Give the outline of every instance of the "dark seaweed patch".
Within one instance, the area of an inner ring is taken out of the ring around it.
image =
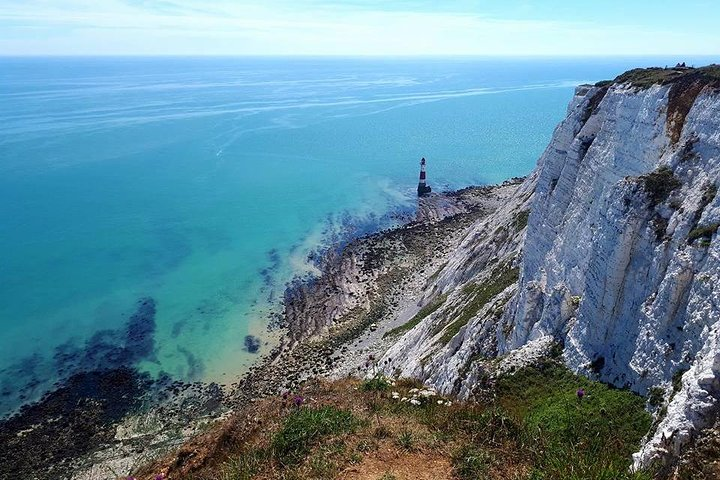
[[[4,394],[0,397],[0,413],[7,414],[14,408],[32,398],[36,398],[48,388],[47,379],[56,376],[60,378],[60,382],[80,372],[107,371],[125,367],[131,367],[141,360],[153,360],[155,356],[154,334],[156,326],[155,321],[156,307],[153,298],[143,298],[137,302],[136,311],[132,314],[124,328],[98,331],[82,345],[67,342],[55,348],[50,362],[45,361],[37,352],[2,370],[0,389]]]
[[[38,402],[22,408],[18,414],[0,423],[0,478],[27,478],[50,479],[67,478],[69,473],[66,460],[91,452],[113,439],[115,432],[114,424],[130,411],[138,407],[151,384],[150,379],[130,368],[122,368],[99,371],[78,373],[70,377],[63,386],[46,395]],[[45,469],[52,465],[52,470]]]
[[[172,328],[171,333],[172,338],[177,338],[183,330],[187,322],[186,320],[181,320],[179,321],[174,323]]]
[[[261,345],[261,340],[253,335],[247,335],[244,339],[245,350],[251,353],[257,353]]]
[[[273,282],[273,274],[277,272],[279,269],[281,262],[280,254],[277,249],[272,249],[267,253],[269,264],[270,265],[261,270],[261,275],[266,286],[272,286]]]
[[[155,347],[154,342],[154,332],[156,327],[155,320],[156,308],[154,300],[149,297],[140,301],[137,310],[131,317],[128,323],[126,334],[127,339],[125,348],[128,352],[127,358],[132,362],[138,361],[144,359],[154,358]]]
[[[188,366],[186,377],[192,379],[200,378],[203,374],[205,369],[203,363],[191,352],[185,348],[178,346],[178,350],[186,359]]]

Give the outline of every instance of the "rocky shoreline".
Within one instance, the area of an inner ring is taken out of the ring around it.
[[[238,384],[229,400],[233,412],[237,412],[267,396],[273,396],[298,389],[305,382],[314,378],[335,378],[366,375],[369,359],[379,358],[393,343],[385,334],[407,321],[406,315],[418,311],[424,300],[420,294],[445,264],[447,256],[462,240],[471,226],[500,207],[517,191],[523,179],[512,179],[499,186],[472,187],[447,194],[439,194],[420,200],[417,219],[400,227],[383,231],[356,239],[334,254],[326,255],[320,264],[322,274],[310,282],[293,284],[286,293],[285,314],[287,334],[281,343],[270,355],[253,366]],[[140,472],[152,478],[151,472],[177,468],[181,471],[187,466],[202,461],[204,449],[183,448],[146,465]]]
[[[86,479],[113,478],[128,474],[144,464],[171,453],[185,441],[244,405],[263,397],[294,389],[310,378],[362,375],[368,356],[381,356],[390,344],[383,334],[408,320],[397,313],[419,310],[419,294],[470,225],[498,208],[518,187],[522,179],[513,179],[499,186],[471,187],[459,191],[433,195],[419,200],[416,219],[402,226],[354,239],[340,250],[330,249],[319,262],[320,276],[315,279],[292,282],[285,295],[284,327],[287,332],[280,344],[254,366],[227,392],[214,384],[176,382],[169,379],[152,380],[128,367],[79,374],[40,401],[0,424],[4,448],[0,478],[63,478]],[[22,455],[28,451],[36,452],[31,456]],[[46,451],[49,445],[54,445],[52,452]],[[140,337],[135,342],[148,342]]]
[[[322,275],[311,282],[293,285],[286,294],[285,313],[288,334],[270,357],[254,366],[241,381],[234,395],[240,402],[267,395],[272,395],[295,388],[303,381],[315,376],[338,377],[357,373],[370,355],[377,356],[391,345],[383,335],[409,319],[398,315],[414,305],[416,313],[424,299],[418,297],[428,282],[443,265],[449,252],[455,248],[471,225],[494,211],[517,190],[523,179],[512,179],[498,186],[474,187],[420,199],[417,219],[403,226],[363,237],[351,242],[338,254],[327,255],[321,264]]]

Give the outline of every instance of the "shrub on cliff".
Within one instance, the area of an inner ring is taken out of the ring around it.
[[[681,186],[681,182],[675,177],[672,170],[666,166],[662,166],[655,171],[641,177],[642,183],[645,191],[649,198],[653,207],[667,199],[671,192]]]
[[[714,223],[709,225],[696,228],[690,231],[688,235],[688,243],[692,243],[696,240],[701,239],[707,242],[711,240],[712,236],[720,227],[720,223]]]
[[[520,231],[525,228],[528,224],[529,214],[530,216],[530,210],[524,210],[517,213],[513,221],[516,231]]]

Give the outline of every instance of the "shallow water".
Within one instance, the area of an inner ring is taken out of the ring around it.
[[[198,379],[229,382],[258,356],[242,350],[247,333],[272,341],[266,330],[270,312],[276,311],[285,285],[294,275],[311,270],[306,254],[338,233],[369,231],[391,221],[389,214],[413,208],[419,157],[427,157],[429,183],[437,190],[494,182],[529,173],[564,113],[575,84],[612,77],[639,63],[638,59],[551,60],[426,59],[108,58],[0,58],[0,396],[0,415],[45,391],[52,383],[75,370],[96,366],[87,358],[114,345],[131,346],[127,326],[141,298],[155,301],[153,348],[139,359],[141,369],[189,380]],[[673,62],[657,59],[639,62],[647,65]],[[111,361],[97,354],[95,362]]]

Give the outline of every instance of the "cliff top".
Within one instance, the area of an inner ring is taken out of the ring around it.
[[[689,67],[677,67],[665,68],[657,67],[632,69],[620,75],[613,80],[602,81],[595,84],[595,86],[601,87],[613,84],[629,83],[640,88],[648,88],[654,85],[664,85],[684,82],[693,82],[698,80],[702,83],[713,87],[720,88],[720,65],[716,64],[712,64],[706,66],[697,68]]]
[[[647,474],[628,474],[629,457],[652,422],[642,397],[575,375],[552,359],[484,383],[488,393],[482,402],[463,402],[443,396],[416,380],[390,378],[378,374],[364,380],[310,381],[292,395],[267,397],[252,403],[163,458],[157,459],[133,473],[140,480],[187,478],[228,480],[310,478],[353,480],[432,479],[438,478],[498,480],[542,475],[546,479],[584,478],[647,479]],[[600,460],[594,452],[603,452]]]
[[[646,89],[656,85],[670,85],[667,114],[668,124],[668,132],[672,144],[677,143],[680,138],[685,119],[697,97],[705,88],[720,89],[720,64],[713,64],[697,68],[679,64],[674,67],[666,68],[657,67],[632,69],[620,75],[613,80],[607,80],[598,82],[593,86],[601,88],[601,95],[595,95],[596,104],[602,100],[604,94],[610,86],[617,84],[627,84],[642,89]],[[594,106],[590,111],[594,111]]]

